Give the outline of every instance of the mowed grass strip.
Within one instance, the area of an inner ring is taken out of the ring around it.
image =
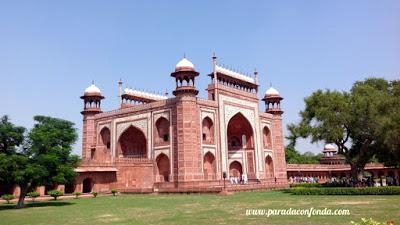
[[[22,209],[12,209],[12,205],[0,204],[0,224],[137,224],[188,224],[192,225],[199,224],[285,224],[296,223],[296,225],[309,224],[348,224],[351,220],[358,221],[363,217],[367,218],[371,217],[379,221],[385,221],[394,220],[397,224],[400,217],[400,196],[307,196],[293,195],[278,191],[270,192],[247,192],[237,193],[232,196],[220,196],[212,194],[188,194],[152,195],[121,195],[116,197],[110,196],[100,196],[96,198],[87,198],[40,202],[32,204],[28,203],[29,207]],[[308,209],[312,207],[318,209],[350,209],[351,216],[314,216],[310,217],[304,216],[245,216],[246,209]]]

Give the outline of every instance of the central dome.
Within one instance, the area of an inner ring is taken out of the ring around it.
[[[188,60],[189,59],[184,58],[178,62],[175,67],[175,71],[186,70],[194,70],[194,66],[193,63]]]

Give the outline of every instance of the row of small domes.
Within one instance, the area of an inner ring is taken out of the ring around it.
[[[188,70],[193,70],[195,69],[194,64],[185,57],[177,63],[175,67],[175,71]],[[96,85],[92,84],[92,85],[85,89],[84,93],[85,95],[90,94],[100,94],[101,96],[101,92],[100,90]],[[267,96],[277,96],[281,95],[279,93],[275,88],[271,87],[265,92],[266,97]]]

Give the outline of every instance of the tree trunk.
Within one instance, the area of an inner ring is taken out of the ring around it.
[[[350,164],[351,168],[352,186],[358,186],[362,180],[363,179],[363,175],[365,164],[362,165],[358,164]]]
[[[20,185],[20,194],[18,202],[16,208],[21,208],[25,207],[24,202],[24,200],[28,191],[28,185]]]

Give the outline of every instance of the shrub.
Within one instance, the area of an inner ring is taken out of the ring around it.
[[[12,194],[5,194],[1,196],[2,199],[7,201],[7,204],[9,204],[11,200],[15,198]]]
[[[76,196],[74,197],[77,198],[83,193],[79,192],[75,192],[71,193]]]
[[[355,188],[346,187],[342,188],[331,187],[323,188],[303,188],[303,187],[287,189],[286,191],[295,195],[400,195],[400,187],[392,186],[388,187],[377,187]]]
[[[40,196],[40,193],[35,191],[33,192],[26,193],[28,194],[26,195],[32,199],[32,202],[34,202],[36,198]]]
[[[363,218],[361,218],[361,222],[357,223],[353,221],[351,221],[351,224],[354,225],[389,225],[394,224],[394,221],[389,221],[385,223],[380,222],[376,221],[371,218],[367,219]]]
[[[113,195],[114,196],[116,196],[118,194],[118,190],[116,189],[112,189],[111,192]]]
[[[92,192],[93,197],[96,198],[98,194],[97,192]]]
[[[52,191],[48,191],[48,195],[49,195],[55,199],[53,200],[58,200],[56,199],[60,196],[63,196],[64,194],[63,192],[56,190],[50,190]]]

